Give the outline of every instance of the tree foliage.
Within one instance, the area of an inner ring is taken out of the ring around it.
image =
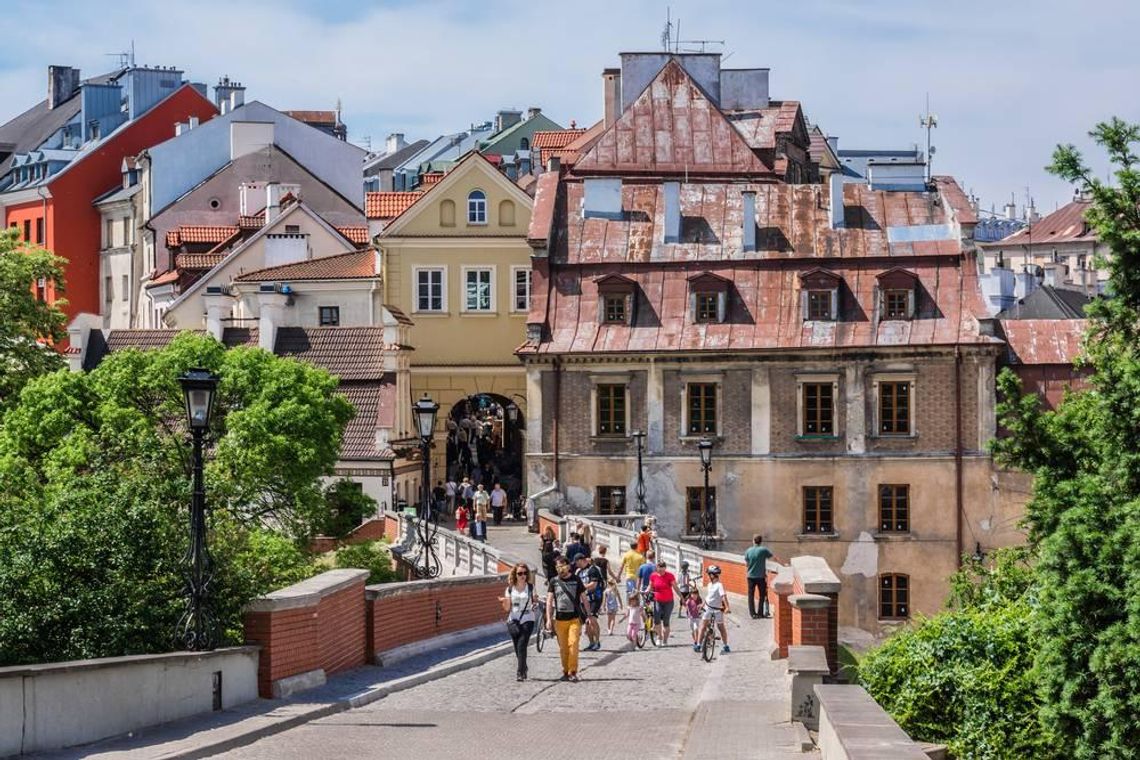
[[[23,386],[32,378],[63,367],[63,358],[48,343],[58,343],[66,337],[65,316],[60,308],[64,301],[50,305],[36,298],[33,287],[39,279],[53,282],[57,292],[63,289],[62,259],[40,248],[20,243],[14,229],[0,229],[0,411],[12,404]]]
[[[115,352],[89,374],[58,372],[31,380],[14,406],[6,412],[0,432],[0,614],[0,664],[167,650],[181,609],[190,491],[190,454],[179,375],[197,365],[220,375],[205,473],[211,520],[211,543],[217,567],[216,602],[225,632],[238,633],[240,606],[251,597],[293,582],[313,571],[311,561],[297,546],[326,516],[320,478],[331,473],[351,405],[335,393],[336,381],[321,369],[255,349],[226,350],[213,338],[185,333],[164,350]]]
[[[321,535],[343,538],[360,525],[366,517],[377,514],[377,502],[362,491],[360,484],[342,478],[326,487],[324,494],[326,505],[326,518],[320,528]]]
[[[372,541],[346,546],[336,551],[334,561],[337,568],[358,569],[367,569],[371,573],[366,583],[371,584],[389,583],[399,579],[392,565],[392,558],[385,541]]]

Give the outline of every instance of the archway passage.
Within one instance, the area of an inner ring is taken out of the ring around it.
[[[498,482],[507,492],[512,506],[522,497],[522,473],[525,412],[511,399],[498,394],[478,393],[462,399],[451,408],[447,423],[447,474],[459,483],[466,476],[475,485],[482,483],[488,491]]]

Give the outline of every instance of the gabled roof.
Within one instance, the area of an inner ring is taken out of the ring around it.
[[[1078,289],[1042,285],[1010,307],[997,314],[998,319],[1007,320],[1044,320],[1085,319],[1085,308],[1093,299]]]
[[[1085,220],[1085,214],[1091,205],[1091,201],[1083,200],[1074,200],[1050,214],[1012,234],[993,245],[1018,244],[1041,244],[1045,245],[1064,242],[1093,242],[1097,240],[1095,232]]]
[[[236,282],[257,282],[285,280],[292,281],[362,279],[378,277],[374,250],[369,249],[324,257],[256,270],[245,273],[235,278]]]
[[[619,118],[574,165],[574,174],[710,175],[714,176],[737,175],[755,176],[772,174],[772,168],[762,163],[737,130],[677,61],[671,59]]]
[[[386,169],[394,169],[429,145],[429,140],[421,139],[407,145],[403,148],[394,152],[378,155],[365,161],[363,168],[366,173],[371,170],[379,171]]]
[[[337,112],[325,110],[285,110],[284,114],[309,125],[316,124],[322,124],[335,125],[338,121]]]
[[[423,195],[424,191],[393,192],[388,191],[368,192],[365,197],[365,208],[367,219],[392,219],[399,215]]]
[[[337,226],[335,229],[347,239],[358,246],[367,245],[370,243],[370,235],[367,227],[363,226]]]
[[[166,247],[173,248],[186,244],[216,244],[228,240],[240,231],[238,227],[221,226],[182,225],[176,229],[169,231],[166,236]]]
[[[559,148],[563,148],[588,130],[584,128],[541,131],[536,131],[533,136],[531,143],[532,149]]]

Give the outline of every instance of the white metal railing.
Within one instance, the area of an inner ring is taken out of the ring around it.
[[[435,535],[434,544],[442,566],[441,576],[480,575],[497,575],[501,553],[498,549],[447,528],[439,527]],[[398,519],[399,528],[398,541],[393,541],[393,550],[396,554],[410,557],[415,555],[416,534],[413,526],[417,523],[415,519],[400,513],[390,513]]]

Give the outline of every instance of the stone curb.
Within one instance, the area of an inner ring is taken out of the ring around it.
[[[495,644],[462,656],[445,661],[424,671],[385,683],[357,695],[319,706],[269,725],[258,727],[234,736],[224,737],[206,745],[162,755],[163,760],[194,760],[221,754],[252,743],[258,740],[337,713],[371,704],[390,694],[404,690],[484,664],[513,651],[511,641]]]

